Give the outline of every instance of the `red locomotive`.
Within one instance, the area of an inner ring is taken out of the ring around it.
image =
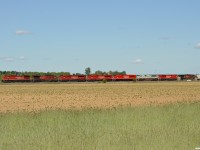
[[[13,75],[4,75],[2,78],[2,82],[30,82],[31,80],[30,76],[26,75],[21,76]]]
[[[136,82],[136,75],[122,75],[121,74],[113,76],[113,81],[134,81],[135,80]]]
[[[40,81],[45,82],[54,82],[58,81],[57,76],[51,75],[43,75],[39,77],[40,79]]]
[[[63,82],[67,82],[72,81],[82,82],[86,81],[86,76],[84,75],[62,75],[58,77],[59,81]]]
[[[171,81],[178,80],[178,75],[174,74],[163,74],[161,75],[157,75],[159,76],[159,80],[162,81]]]
[[[112,81],[112,75],[98,75],[94,74],[92,75],[88,75],[87,77],[87,81],[103,81],[104,80],[108,81]]]

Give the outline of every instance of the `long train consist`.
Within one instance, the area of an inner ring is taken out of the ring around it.
[[[100,75],[92,74],[92,75],[85,76],[87,75],[62,75],[58,76],[50,75],[35,75],[31,76],[25,75],[21,76],[13,75],[4,75],[2,78],[2,82],[6,83],[9,82],[84,82],[89,81],[87,82],[104,81],[169,81],[184,80],[189,81],[196,80],[200,80],[200,75],[189,74],[179,75],[173,74],[169,74],[149,75],[142,75],[128,74],[120,75],[122,74],[116,75]]]

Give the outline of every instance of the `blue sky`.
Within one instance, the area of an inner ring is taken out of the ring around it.
[[[34,1],[20,0],[16,1],[10,0],[0,2],[0,70],[33,71],[68,71],[72,73],[78,72],[83,73],[86,67],[91,67],[92,71],[101,70],[105,71],[114,70],[123,71],[124,69],[128,73],[144,74],[159,73],[200,73],[200,8],[200,0],[169,0],[165,1],[155,0],[101,0],[97,1],[91,0],[34,0]]]

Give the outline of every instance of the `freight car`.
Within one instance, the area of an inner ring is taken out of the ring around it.
[[[42,82],[41,77],[40,79],[40,75],[33,75],[32,77],[32,81],[35,82]]]
[[[180,78],[180,80],[194,80],[196,77],[196,75],[192,74],[181,74],[183,75],[178,75]]]
[[[200,74],[197,74],[196,77],[197,80],[200,80]]]
[[[159,78],[158,75],[137,75],[137,80],[140,81],[158,81]]]

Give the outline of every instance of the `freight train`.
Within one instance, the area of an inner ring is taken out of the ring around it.
[[[14,75],[4,75],[2,78],[2,82],[6,83],[7,82],[86,82],[107,81],[169,81],[184,80],[189,81],[196,80],[200,80],[200,75],[187,74],[181,75],[173,74],[169,74],[149,75],[142,75],[128,74],[108,75],[102,75],[92,74],[92,75],[85,76],[87,75],[62,75],[58,76],[50,75],[35,75],[31,76],[25,75],[20,76]]]

